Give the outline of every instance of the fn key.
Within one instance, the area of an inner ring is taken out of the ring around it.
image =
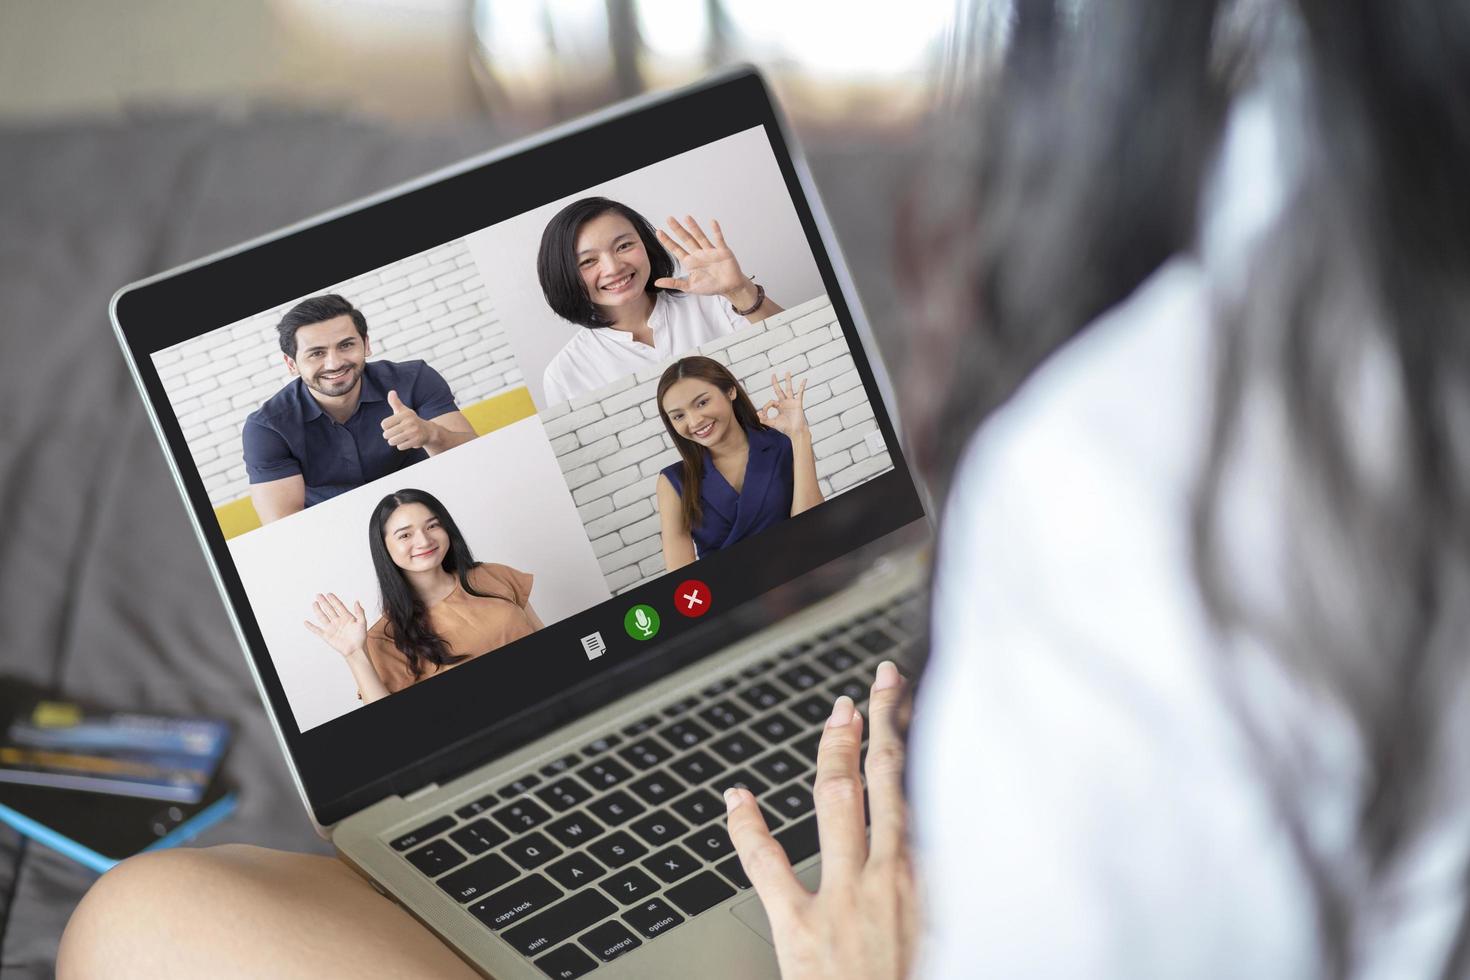
[[[667,898],[682,911],[691,916],[697,915],[736,893],[736,889],[726,883],[712,871],[707,870],[666,891]]]

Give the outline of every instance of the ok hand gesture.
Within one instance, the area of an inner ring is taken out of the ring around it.
[[[353,610],[349,611],[345,604],[333,592],[325,595],[318,594],[313,604],[320,626],[308,620],[304,621],[305,627],[346,658],[364,649],[367,632],[367,624],[364,610],[360,602],[355,602]]]
[[[685,224],[672,217],[668,218],[669,233],[659,228],[656,233],[659,240],[679,262],[685,272],[685,276],[677,278],[667,277],[656,279],[652,285],[702,295],[723,295],[739,308],[748,307],[756,289],[743,273],[735,256],[724,240],[719,222],[711,219],[711,232],[708,237],[692,216],[686,216]]]
[[[799,388],[792,382],[792,373],[787,371],[784,386],[775,373],[771,374],[771,381],[774,397],[758,410],[761,421],[792,438],[807,432],[808,428],[803,405],[806,380],[801,381]]]

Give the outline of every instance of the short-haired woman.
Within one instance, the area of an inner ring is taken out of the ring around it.
[[[549,307],[560,317],[582,327],[546,367],[543,378],[544,407],[590,392],[783,310],[743,269],[724,239],[718,221],[711,221],[708,235],[692,216],[668,219],[668,232],[657,230],[637,211],[605,197],[586,197],[565,207],[545,226],[538,256],[538,277]],[[675,258],[685,274],[675,277]]]

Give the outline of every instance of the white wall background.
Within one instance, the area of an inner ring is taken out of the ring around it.
[[[618,594],[664,573],[655,487],[658,471],[679,459],[654,404],[657,382],[668,362],[595,393],[543,411],[540,417],[610,589]],[[807,379],[804,408],[812,434],[820,489],[827,500],[892,468],[892,462],[833,308],[825,295],[697,349],[699,353],[726,363],[758,407],[771,398],[770,374],[791,371],[794,380]]]
[[[789,308],[824,293],[824,286],[768,140],[761,128],[754,128],[589,188],[467,236],[466,241],[490,293],[537,407],[547,408],[541,384],[546,365],[580,327],[558,318],[547,306],[537,278],[536,261],[541,236],[549,219],[566,204],[583,197],[601,195],[623,202],[661,229],[669,216],[693,215],[708,232],[708,218],[718,218],[726,239],[745,273],[756,276],[773,300]]]
[[[339,293],[365,313],[374,360],[425,360],[444,377],[461,407],[521,385],[521,373],[463,238],[307,295]],[[291,380],[283,361],[275,328],[282,315],[305,296],[152,355],[214,507],[248,495],[248,480],[243,463],[241,433],[246,416]]]
[[[530,602],[548,625],[611,597],[538,418],[532,417],[495,431],[462,446],[228,542],[269,651],[302,731],[360,707],[354,681],[340,654],[304,628],[315,593],[335,591],[348,605],[360,599],[372,624],[382,612],[367,542],[367,528],[372,511],[383,496],[406,486],[425,490],[439,498],[454,518],[477,560],[510,565],[535,575]],[[425,683],[454,683],[455,673]]]

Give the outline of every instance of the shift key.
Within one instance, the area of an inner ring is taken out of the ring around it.
[[[599,893],[590,890],[582,892],[506,932],[503,937],[515,948],[528,957],[544,951],[576,933],[581,932],[616,911],[614,904]]]

